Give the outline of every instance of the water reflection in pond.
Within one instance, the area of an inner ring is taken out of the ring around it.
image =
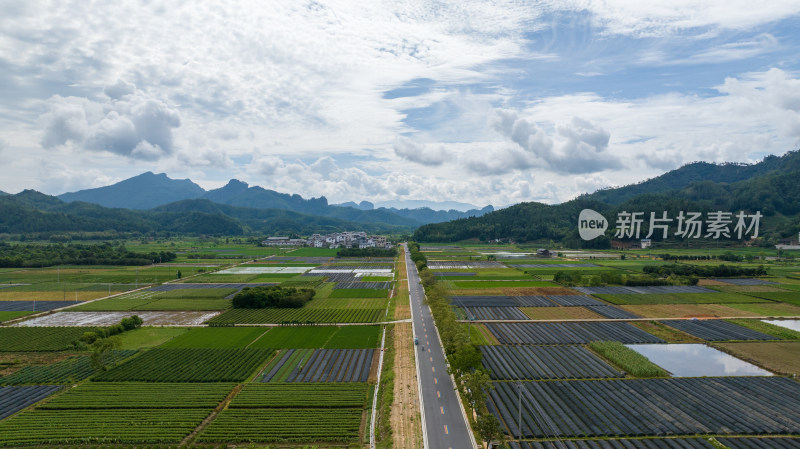
[[[779,326],[800,332],[800,320],[795,319],[793,320],[763,320],[764,322],[775,325]]]
[[[772,373],[720,351],[702,344],[629,344],[628,347],[637,351],[658,365],[672,373],[674,377],[725,376],[771,376]]]

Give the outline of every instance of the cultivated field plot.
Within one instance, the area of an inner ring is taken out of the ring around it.
[[[319,274],[307,273],[302,275],[303,279],[325,279],[326,282],[355,282],[358,280],[357,276],[353,273],[333,273]]]
[[[339,282],[334,287],[335,290],[344,289],[369,289],[384,290],[388,290],[392,288],[392,282]]]
[[[306,267],[284,266],[238,266],[214,272],[217,274],[223,275],[228,274],[302,274],[314,268],[310,266]]]
[[[283,371],[290,369],[284,382],[367,382],[370,372],[375,351],[371,349],[351,349],[347,350],[331,349],[319,349],[314,351],[306,360],[305,354],[300,360],[290,354],[282,364],[266,368],[270,370],[260,381],[264,382],[270,382]]]
[[[732,449],[796,449],[800,448],[800,439],[794,438],[717,438],[719,442]]]
[[[639,316],[626,310],[621,309],[617,307],[610,306],[604,305],[598,305],[594,306],[590,305],[587,305],[586,308],[591,311],[606,318],[617,319],[624,319],[639,318]]]
[[[376,326],[337,326],[301,327],[288,326],[290,327],[274,327],[253,343],[250,347],[300,349],[304,348],[313,349],[361,349],[374,348],[378,346],[380,328]]]
[[[606,440],[594,441],[590,440],[568,441],[570,440],[555,442],[546,441],[540,442],[511,442],[509,446],[513,449],[635,449],[716,449],[711,443],[703,439],[671,439],[610,440]]]
[[[528,382],[523,384],[522,436],[527,437],[569,436],[574,437],[629,436],[772,434],[798,434],[800,427],[800,410],[796,406],[800,398],[800,384],[786,378],[758,377],[725,377],[721,378],[699,378],[580,381]],[[504,423],[509,435],[517,435],[518,392],[515,384],[496,383],[488,404]],[[549,419],[545,421],[542,412],[546,410]],[[549,426],[541,427],[547,421]]]
[[[507,263],[510,267],[519,268],[588,268],[601,267],[595,264],[589,263],[577,263],[571,264],[557,263],[547,264],[511,263]]]
[[[477,272],[434,272],[434,276],[439,277],[466,277],[477,276]]]
[[[323,264],[332,260],[332,257],[306,257],[284,256],[274,256],[269,258],[264,262],[293,262],[313,264]]]
[[[558,379],[616,378],[625,376],[616,370],[582,346],[479,346],[483,356],[482,365],[490,371],[492,380],[525,380]]]
[[[550,300],[561,306],[602,306],[607,305],[588,296],[578,295],[553,295],[548,297]]]
[[[129,382],[123,383],[89,382],[72,389],[36,408],[41,409],[80,410],[109,409],[165,409],[198,408],[212,409],[225,399],[237,384],[230,383],[143,383]]]
[[[496,289],[515,288],[538,287],[558,287],[558,284],[548,281],[526,280],[462,280],[460,281],[452,281],[452,282],[456,289]]]
[[[17,327],[62,327],[66,326],[81,327],[88,327],[107,326],[118,324],[122,318],[130,317],[132,312],[69,312],[65,311],[30,319],[13,325]],[[182,326],[191,325],[198,325],[217,316],[221,312],[185,311],[142,311],[135,314],[143,319],[144,326],[178,325]],[[87,330],[83,329],[80,334]]]
[[[452,296],[451,301],[452,305],[462,307],[514,307],[520,305],[512,296]],[[554,304],[546,300],[550,307]]]
[[[59,390],[62,386],[6,386],[0,388],[0,420],[1,420],[49,396]]]
[[[585,307],[562,307],[524,307],[520,309],[532,320],[583,320],[602,319],[603,317]]]
[[[0,311],[31,311],[36,312],[47,311],[63,307],[72,306],[77,303],[74,301],[0,301]]]
[[[156,412],[147,409],[119,410],[110,413],[106,410],[51,410],[38,409],[22,413],[0,423],[0,446],[17,446],[37,444],[41,445],[48,444],[125,443],[178,443],[201,423],[203,419],[211,413],[211,409],[163,409]]]
[[[634,287],[611,286],[609,287],[574,287],[574,289],[588,295],[597,294],[609,294],[613,295],[634,294],[646,294],[701,293],[718,293],[717,291],[699,286],[656,286]]]
[[[292,383],[249,383],[238,393],[230,404],[229,408],[363,408],[367,401],[367,395],[370,389],[368,383],[334,383],[314,384]]]
[[[246,287],[259,287],[277,285],[274,283],[171,283],[169,284],[164,284],[150,288],[146,291],[155,292],[167,292],[176,290],[193,289],[227,289],[231,290],[228,294]]]
[[[162,348],[245,348],[268,330],[264,328],[230,327],[203,327],[199,328],[192,328],[187,332],[171,340],[160,346]]]
[[[662,323],[689,334],[707,341],[748,340],[779,340],[778,338],[731,323],[721,320],[667,320],[660,323]]]
[[[502,344],[584,344],[594,341],[603,341],[608,340],[626,343],[664,343],[664,341],[650,334],[627,323],[617,322],[587,322],[583,323],[569,322],[567,323],[487,323],[486,327],[498,340]]]
[[[757,364],[775,372],[788,375],[796,374],[800,374],[800,342],[779,342],[772,341],[768,342],[719,343],[715,343],[712,347],[721,348],[739,358],[757,363]]]
[[[141,381],[146,382],[241,382],[251,375],[258,367],[262,366],[275,351],[268,349],[163,349],[157,348],[151,350],[93,378],[94,381],[119,382]]]
[[[759,279],[725,279],[715,278],[714,281],[732,285],[743,286],[768,285],[777,285],[778,283],[770,281]]]
[[[227,409],[222,411],[198,437],[198,442],[283,442],[298,443],[323,441],[336,442],[358,442],[363,410],[359,408],[343,408],[341,409]]]
[[[518,307],[464,307],[463,310],[465,319],[472,320],[529,320],[528,316],[523,313]]]
[[[370,323],[379,322],[385,313],[383,309],[328,309],[303,308],[299,309],[231,309],[209,320],[209,323],[226,323],[249,324],[278,323]]]
[[[429,269],[434,270],[461,269],[499,268],[507,268],[503,263],[490,261],[456,261],[452,262],[440,261],[429,261],[427,265]]]
[[[230,307],[232,301],[224,298],[233,296],[238,290],[233,288],[216,288],[208,289],[196,288],[190,289],[176,289],[165,291],[155,291],[151,290],[139,291],[83,304],[73,308],[69,311],[159,311],[182,310],[190,311],[201,310],[222,310]]]
[[[59,351],[71,348],[73,343],[86,332],[93,329],[80,328],[56,327],[36,328],[14,327],[0,327],[0,351],[8,352],[15,351]],[[118,319],[114,324],[119,323]]]
[[[56,384],[73,383],[85,379],[94,374],[96,370],[92,367],[90,356],[86,355],[75,356],[47,365],[29,365],[8,376],[0,377],[0,384],[10,385],[21,384]],[[118,350],[107,353],[102,360],[104,366],[112,366],[136,353],[136,350]]]
[[[661,304],[725,304],[748,303],[767,303],[767,300],[735,292],[717,292],[716,294],[696,293],[649,294],[619,294],[615,295],[603,294],[594,295],[612,304],[621,305],[638,305]]]

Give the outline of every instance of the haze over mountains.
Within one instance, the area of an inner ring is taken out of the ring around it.
[[[275,209],[325,217],[329,217],[357,223],[383,223],[394,226],[413,228],[422,224],[446,221],[458,218],[481,215],[494,210],[491,206],[481,209],[468,210],[464,212],[456,210],[433,210],[429,208],[410,209],[382,208],[375,209],[373,203],[366,202],[337,205],[329,205],[325,197],[305,199],[299,195],[292,195],[278,192],[232,179],[223,187],[207,191],[189,179],[179,180],[171,179],[165,174],[155,174],[147,172],[109,186],[62,194],[57,197],[66,202],[81,201],[114,208],[149,209],[189,200],[206,200],[216,204],[258,209]],[[186,210],[192,203],[201,208],[205,207],[192,202],[180,204],[179,209]]]

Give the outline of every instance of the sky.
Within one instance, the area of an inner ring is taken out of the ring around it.
[[[714,0],[409,1],[74,1],[4,0],[0,12],[0,190],[13,194],[26,188],[56,194],[111,184],[147,171],[191,179],[206,189],[221,187],[233,178],[274,190],[310,197],[325,196],[330,202],[412,200],[451,201],[500,206],[526,201],[559,203],[598,189],[635,183],[695,161],[754,163],[769,154],[781,155],[800,146],[800,5],[795,1]]]

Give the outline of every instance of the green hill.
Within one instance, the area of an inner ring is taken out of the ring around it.
[[[800,230],[800,183],[796,182],[800,175],[800,151],[792,151],[781,157],[770,156],[757,164],[746,165],[694,163],[639,184],[582,195],[574,200],[557,205],[548,205],[537,203],[521,203],[483,216],[421,226],[414,234],[414,240],[422,242],[440,241],[445,242],[473,239],[512,239],[520,242],[551,240],[562,241],[572,246],[597,247],[608,246],[610,239],[602,237],[586,243],[579,239],[577,229],[578,214],[585,208],[596,210],[608,218],[615,217],[621,211],[645,212],[645,217],[649,217],[649,213],[667,211],[669,217],[676,217],[680,211],[696,211],[705,213],[718,210],[730,212],[745,211],[749,213],[760,211],[764,216],[761,223],[762,244],[770,245],[785,237],[797,235]],[[641,237],[646,235],[648,227],[646,222]],[[711,179],[696,179],[706,173]]]

